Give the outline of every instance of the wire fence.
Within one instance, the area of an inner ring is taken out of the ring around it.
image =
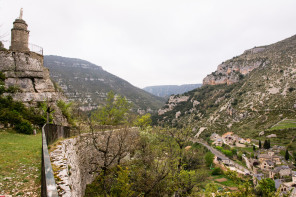
[[[43,55],[43,48],[37,45],[30,43],[28,45],[29,50],[33,52],[37,53],[41,55]],[[2,43],[5,49],[9,49],[11,42],[10,40],[0,40]]]

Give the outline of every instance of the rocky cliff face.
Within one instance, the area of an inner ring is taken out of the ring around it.
[[[216,71],[208,75],[204,78],[203,83],[205,85],[214,85],[225,84],[229,85],[237,82],[241,79],[246,75],[255,69],[261,66],[263,67],[269,62],[268,59],[268,54],[266,51],[266,47],[255,47],[255,48],[248,50],[245,51],[241,56],[232,58],[232,59],[226,61],[219,65]]]
[[[5,84],[6,87],[10,87],[12,86],[17,87],[19,91],[10,95],[15,100],[20,101],[24,103],[28,106],[36,107],[40,102],[47,102],[54,110],[54,116],[55,122],[59,124],[67,122],[62,115],[60,109],[57,107],[56,102],[61,99],[65,99],[60,92],[56,91],[52,82],[49,76],[49,70],[43,66],[43,56],[32,52],[28,52],[0,51],[0,72],[4,73],[6,77]]]
[[[198,128],[207,127],[207,132],[226,132],[230,130],[243,135],[250,136],[255,136],[261,131],[269,128],[284,118],[295,119],[296,99],[296,65],[295,61],[296,57],[296,35],[289,38],[271,45],[263,47],[257,47],[246,51],[241,55],[225,62],[218,66],[218,69],[204,79],[204,85],[200,88],[185,94],[190,98],[185,102],[176,103],[172,108],[165,106],[155,119],[162,124],[168,123],[170,125],[173,123],[184,126],[190,126]]]

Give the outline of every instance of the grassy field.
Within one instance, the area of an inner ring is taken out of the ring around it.
[[[41,147],[42,143],[41,138],[41,134],[33,135],[28,135],[18,134],[11,130],[0,130],[0,195],[3,194],[15,196],[40,196],[41,186],[40,187],[41,179]]]
[[[296,128],[296,119],[285,119],[281,121],[277,123],[277,124],[270,128],[270,130],[276,130],[285,129],[292,128]]]

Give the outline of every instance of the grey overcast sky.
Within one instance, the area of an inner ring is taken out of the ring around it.
[[[0,0],[0,35],[8,35],[4,39],[10,39],[10,31],[13,22],[19,15],[20,8],[24,9],[23,19],[28,23],[30,32],[30,42],[43,47],[45,55],[56,55],[74,58],[80,58],[101,66],[107,71],[128,81],[132,84],[140,88],[153,85],[177,85],[193,83],[202,83],[202,79],[208,74],[214,71],[221,62],[241,54],[247,49],[257,46],[271,44],[296,34],[296,0],[82,0]]]

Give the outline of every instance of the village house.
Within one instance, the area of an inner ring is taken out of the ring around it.
[[[213,133],[210,137],[211,140],[215,142],[211,143],[216,146],[222,146],[223,145],[223,141],[221,137],[222,136],[217,135],[219,134]]]
[[[292,176],[292,181],[290,182],[283,182],[283,180],[277,179],[275,179],[275,183],[276,189],[278,189],[282,194],[286,194],[287,192],[291,192],[289,196],[292,197],[296,197],[296,171],[289,171],[288,168],[291,169],[287,166],[283,167],[284,166],[278,166],[283,168],[280,169],[279,172],[282,170],[287,170],[285,171],[284,171],[282,175],[285,176],[289,173],[288,177],[289,176]],[[279,169],[281,168],[277,168]]]
[[[269,151],[267,155],[266,153],[264,154],[259,154],[258,157],[259,162],[262,163],[265,161],[269,160],[273,162],[277,165],[280,165],[282,163],[281,160],[280,156],[275,155],[273,151]]]
[[[275,179],[274,182],[275,182],[275,186],[276,190],[278,190],[282,184],[283,183],[281,179]]]
[[[222,139],[216,139],[212,144],[216,146],[222,146],[223,144],[223,143]]]
[[[273,162],[270,160],[266,160],[262,162],[260,166],[261,169],[264,170],[270,170],[274,168],[274,162]]]
[[[279,166],[274,168],[273,170],[269,171],[269,178],[270,178],[274,179],[276,175],[279,178],[283,178],[287,176],[291,176],[292,174],[292,170],[288,167],[290,166],[282,165],[284,166]]]
[[[222,139],[221,138],[217,133],[213,133],[210,137],[210,140],[215,141],[218,139]]]
[[[231,165],[231,163],[229,159],[227,158],[223,158],[217,157],[217,161],[221,164],[227,165],[227,166]]]
[[[235,144],[237,140],[237,136],[235,136],[234,137],[233,132],[226,132],[226,133],[222,135],[222,140],[223,138],[224,143],[231,145],[234,145]]]
[[[259,162],[262,163],[264,161],[269,160],[272,158],[267,154],[259,154],[258,157]]]
[[[285,182],[287,183],[282,183],[279,189],[281,192],[282,193],[284,194],[290,191],[294,190],[290,196],[291,197],[295,197],[296,183],[292,182]]]
[[[281,150],[285,150],[285,148],[286,147],[275,145],[270,149],[276,153],[280,153]]]
[[[245,141],[244,139],[239,137],[238,139],[237,137],[237,141],[241,144],[245,144],[246,143],[246,139]]]
[[[246,140],[237,135],[234,135],[233,132],[227,132],[222,135],[222,139],[225,144],[231,145],[235,145],[237,143],[244,144],[249,143],[252,141],[249,139]]]
[[[233,132],[227,132],[223,134],[222,137],[223,139],[227,137],[225,136],[232,136],[233,134]]]

